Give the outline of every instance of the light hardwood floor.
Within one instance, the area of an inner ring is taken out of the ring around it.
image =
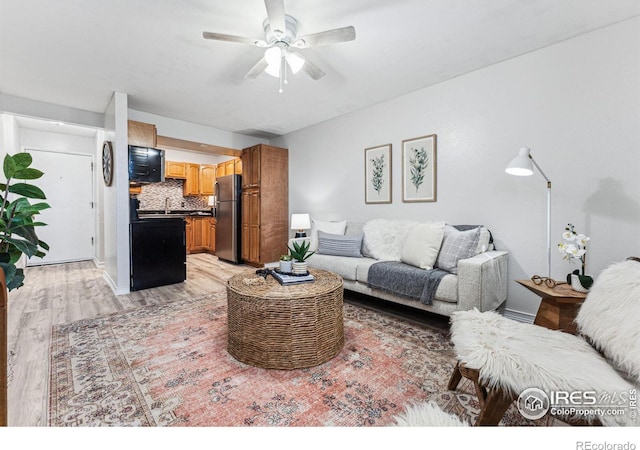
[[[169,302],[183,298],[194,297],[225,289],[226,280],[234,274],[255,269],[248,266],[232,264],[220,261],[214,255],[198,254],[187,256],[187,280],[182,283],[138,291],[125,295],[115,296],[103,277],[103,271],[91,261],[26,268],[26,285],[9,293],[8,343],[9,359],[8,426],[46,426],[46,411],[48,394],[50,333],[52,326],[98,316],[141,306]]]
[[[143,290],[120,296],[114,295],[103,277],[103,271],[90,261],[66,264],[32,267],[26,268],[26,278],[24,286],[9,293],[8,343],[9,359],[8,426],[46,426],[48,396],[50,336],[52,326],[103,315],[142,306],[169,302],[184,298],[192,298],[225,289],[226,281],[235,274],[245,271],[255,271],[254,267],[227,263],[210,254],[187,255],[187,280],[183,283]],[[375,310],[420,324],[448,330],[448,318],[345,291],[344,301]]]

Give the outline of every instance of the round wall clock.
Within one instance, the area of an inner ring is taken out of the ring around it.
[[[110,141],[104,141],[102,151],[102,165],[103,175],[104,181],[106,186],[111,186],[113,179],[113,152],[112,145]]]

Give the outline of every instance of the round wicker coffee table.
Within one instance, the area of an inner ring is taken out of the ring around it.
[[[228,309],[228,352],[236,359],[247,364],[267,369],[292,369],[312,367],[328,361],[339,353],[344,345],[343,310],[343,280],[337,275],[326,271],[310,269],[316,280],[312,282],[283,286],[271,276],[264,278],[251,272],[234,276],[227,281]]]

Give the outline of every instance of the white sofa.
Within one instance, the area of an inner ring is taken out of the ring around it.
[[[422,243],[417,222],[376,219],[363,223],[331,222],[312,221],[311,237],[306,238],[311,241],[311,250],[317,252],[307,260],[310,268],[328,270],[343,277],[345,289],[361,293],[370,296],[438,314],[448,316],[455,311],[477,309],[481,311],[495,310],[506,300],[507,290],[507,270],[508,252],[494,250],[490,232],[484,227],[479,227],[477,246],[472,252],[472,256],[458,260],[456,267],[448,267],[452,273],[446,274],[439,283],[430,304],[425,304],[420,301],[390,292],[385,289],[371,288],[368,283],[371,265],[381,261],[396,261],[405,262],[409,260],[411,264],[416,265],[415,258],[430,251]],[[323,239],[340,235],[363,238],[360,251],[363,257],[341,256],[333,254],[323,254]],[[434,248],[439,258],[443,256],[440,252],[450,237],[446,234]],[[438,258],[433,266],[440,268],[444,267]],[[414,253],[413,259],[406,255],[409,250]],[[426,270],[431,267],[427,263]]]

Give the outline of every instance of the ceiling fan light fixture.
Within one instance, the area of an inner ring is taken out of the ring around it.
[[[264,56],[265,60],[269,66],[279,66],[282,55],[281,49],[278,47],[271,47],[266,50]]]
[[[291,69],[292,73],[295,74],[299,72],[301,70],[305,63],[305,59],[299,55],[291,53],[286,54],[286,60]]]
[[[265,72],[271,76],[277,78],[279,78],[280,74],[280,64],[270,64],[265,68]]]

